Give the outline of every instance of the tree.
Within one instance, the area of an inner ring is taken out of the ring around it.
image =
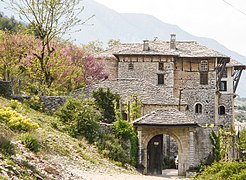
[[[12,16],[13,17],[9,18],[3,15],[5,14],[1,13],[0,14],[0,30],[13,32],[17,32],[20,29],[24,27],[25,26],[21,23],[15,20],[16,19]]]
[[[120,44],[120,40],[119,39],[115,40],[116,39],[110,39],[107,44],[108,44],[108,48],[111,48],[112,47]]]
[[[71,1],[63,0],[20,0],[18,1],[14,0],[10,0],[10,4],[12,8],[16,10],[20,15],[23,20],[27,20],[32,27],[36,34],[35,34],[39,41],[39,49],[35,52],[33,54],[37,60],[37,68],[41,74],[40,82],[40,86],[44,86],[43,90],[44,92],[46,88],[50,88],[54,81],[54,77],[52,77],[52,73],[49,67],[50,62],[54,55],[57,46],[53,46],[55,41],[60,38],[66,33],[71,32],[71,29],[75,28],[75,26],[83,24],[88,21],[91,17],[90,17],[84,21],[82,21],[78,18],[79,14],[83,11],[84,7],[80,8],[79,4],[80,0],[69,0]]]
[[[103,42],[98,40],[94,40],[96,41],[91,41],[89,42],[85,45],[84,46],[85,50],[91,53],[97,53],[104,50],[103,47]]]
[[[116,120],[116,116],[114,108],[115,104],[116,101],[118,105],[119,104],[120,96],[117,94],[113,94],[115,93],[110,92],[109,88],[104,92],[102,88],[100,88],[92,94],[93,98],[95,98],[95,101],[98,107],[99,107],[103,117],[103,121],[108,122],[106,123],[110,123]]]

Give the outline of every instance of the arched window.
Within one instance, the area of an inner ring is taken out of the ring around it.
[[[219,106],[219,107],[218,111],[219,115],[224,115],[225,113],[225,107],[223,106]]]
[[[201,114],[202,112],[202,105],[199,103],[198,102],[195,106],[195,113]]]

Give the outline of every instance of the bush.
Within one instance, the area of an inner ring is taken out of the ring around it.
[[[31,151],[35,152],[35,153],[39,151],[40,149],[40,145],[39,141],[35,135],[31,133],[27,132],[27,133],[22,134],[20,138],[20,139],[22,143],[23,144]]]
[[[8,139],[4,136],[0,134],[0,152],[4,154],[5,155],[14,155],[15,153],[15,148],[14,146],[9,139]]]
[[[39,97],[38,96],[34,96],[29,100],[25,99],[24,102],[26,104],[31,108],[37,111],[38,111],[42,112],[43,108],[43,102],[41,102]]]
[[[22,116],[22,115],[17,112],[13,110],[9,107],[6,107],[0,106],[0,121],[3,120],[1,121],[7,122],[7,124],[10,128],[12,130],[16,131],[25,132],[33,130],[38,128],[39,127],[37,123],[32,122],[31,120],[27,118]]]
[[[97,146],[99,151],[102,155],[103,157],[112,159],[112,160],[120,162],[123,164],[127,163],[129,162],[128,158],[129,159],[127,155],[127,151],[124,150],[121,145],[119,141],[114,135],[110,134],[104,134],[97,143]]]
[[[138,140],[137,135],[134,129],[133,125],[126,121],[120,119],[114,123],[112,127],[113,130],[116,136],[120,139],[121,139],[121,145],[123,145],[122,143],[125,141],[129,140],[131,144],[130,149],[130,162],[134,167],[136,164],[136,160],[138,148]]]
[[[103,117],[103,121],[107,123],[113,123],[116,118],[115,109],[114,111],[115,102],[116,102],[118,106],[120,98],[121,97],[117,94],[111,93],[108,87],[105,93],[102,88],[99,88],[97,91],[92,93],[92,97],[95,98],[96,105],[100,108],[100,112],[101,112]]]
[[[65,103],[63,107],[61,107],[57,113],[58,118],[63,122],[65,126],[64,131],[68,132],[72,137],[78,137],[82,135],[91,143],[95,142],[99,135],[98,133],[99,131],[100,126],[99,124],[99,120],[101,116],[100,112],[97,110],[94,101],[91,99],[87,99],[83,101],[76,99],[71,98]]]
[[[205,170],[198,174],[195,178],[196,179],[221,179],[225,180],[227,179],[244,180],[246,176],[246,170],[245,172],[246,166],[246,162],[217,162],[215,163],[214,163],[210,166],[206,167]]]

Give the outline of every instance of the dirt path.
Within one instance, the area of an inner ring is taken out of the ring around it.
[[[113,175],[105,174],[99,173],[101,174],[96,174],[86,173],[82,175],[83,179],[86,180],[171,180],[185,179],[187,178],[177,176],[177,170],[173,169],[163,170],[163,175],[159,176],[151,176],[139,175],[121,174],[115,174]]]

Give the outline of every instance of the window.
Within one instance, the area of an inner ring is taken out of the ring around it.
[[[208,72],[200,72],[200,84],[203,85],[208,85]]]
[[[159,62],[159,70],[162,70],[163,72],[164,68],[164,63],[163,62]]]
[[[159,85],[164,84],[164,74],[158,74],[158,83]]]
[[[208,61],[206,60],[202,60],[200,63],[200,71],[208,71]]]
[[[220,106],[218,110],[219,115],[225,115],[225,107],[224,106]]]
[[[219,91],[227,91],[227,81],[221,81],[219,85]]]
[[[195,113],[201,114],[202,112],[202,105],[199,103],[198,102],[195,106]]]
[[[227,78],[227,68],[225,68],[222,74],[223,79],[224,78]]]
[[[131,61],[128,65],[128,69],[131,70],[135,69],[134,68],[134,65]]]
[[[200,84],[203,85],[208,85],[208,61],[206,60],[202,60],[200,63],[200,70],[199,68],[200,72]]]

